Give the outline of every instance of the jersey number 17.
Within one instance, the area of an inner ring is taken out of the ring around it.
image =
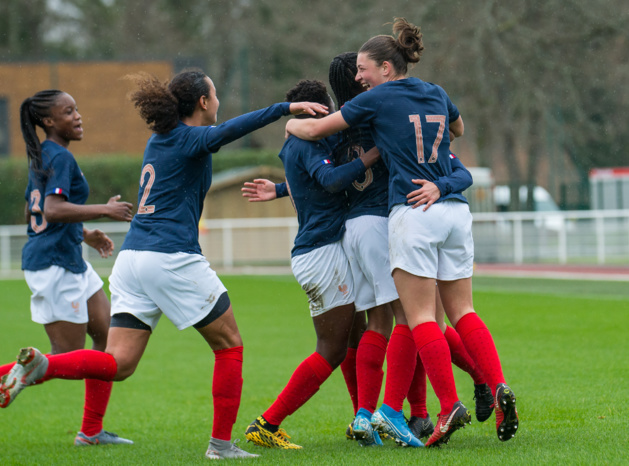
[[[439,128],[434,142],[432,146],[432,151],[428,163],[436,163],[438,156],[438,148],[443,138],[446,120],[446,115],[425,115],[426,124],[427,123],[439,124]],[[423,138],[421,118],[419,114],[409,115],[409,119],[414,125],[417,149],[418,163],[425,163]]]

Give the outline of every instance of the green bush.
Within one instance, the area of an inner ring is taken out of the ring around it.
[[[77,157],[78,162],[90,186],[90,196],[87,202],[92,204],[105,203],[113,195],[120,194],[123,200],[133,203],[137,208],[138,185],[142,160],[140,155],[110,154],[101,156]],[[0,197],[3,201],[0,205],[0,225],[17,224],[24,224],[24,210],[25,200],[24,195],[28,179],[26,157],[14,157],[0,160]],[[238,167],[261,165],[282,166],[276,152],[267,150],[229,150],[219,152],[213,155],[213,172],[216,173]]]

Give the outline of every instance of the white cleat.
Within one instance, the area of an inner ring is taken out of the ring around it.
[[[16,363],[9,373],[2,377],[0,385],[0,408],[4,408],[11,404],[24,387],[34,384],[44,376],[47,370],[49,362],[47,358],[38,350],[32,347],[21,348]]]

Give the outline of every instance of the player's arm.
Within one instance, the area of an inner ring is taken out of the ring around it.
[[[421,186],[421,188],[412,192],[407,195],[408,202],[415,208],[425,204],[424,211],[440,198],[452,193],[459,193],[470,187],[474,183],[471,174],[454,154],[450,154],[450,160],[452,167],[452,173],[448,176],[441,177],[434,182],[418,179],[413,179],[412,182]]]
[[[268,201],[288,196],[288,190],[285,182],[277,184],[267,179],[254,179],[253,182],[245,182],[243,188],[241,188],[242,196],[248,198],[249,202],[259,202]]]
[[[44,216],[48,222],[61,223],[76,223],[106,217],[119,221],[131,221],[133,217],[132,212],[132,204],[125,202],[120,202],[120,195],[110,198],[107,204],[99,204],[85,205],[75,204],[67,201],[64,195],[51,194],[46,196],[44,203]]]
[[[451,140],[454,139],[452,136],[456,137],[460,137],[463,135],[464,131],[464,124],[461,116],[459,114],[459,117],[454,121],[449,123],[449,128]]]
[[[287,122],[286,129],[286,135],[291,134],[301,139],[313,141],[322,139],[345,129],[350,128],[339,111],[322,118],[292,119]]]
[[[31,213],[29,209],[29,204],[27,201],[25,204],[25,216],[26,224],[30,224],[31,218]]]
[[[328,110],[326,106],[317,103],[307,102],[299,102],[289,103],[285,102],[272,105],[266,108],[248,113],[229,120],[216,126],[208,127],[205,136],[205,143],[210,152],[216,152],[223,146],[267,125],[276,121],[282,117],[290,114],[297,115],[306,114],[308,115],[327,114]]]
[[[328,192],[338,192],[348,187],[352,182],[365,173],[366,169],[372,165],[380,158],[380,154],[376,146],[371,149],[358,158],[348,163],[336,167],[330,163],[326,163],[326,160],[322,161],[321,166],[314,172],[314,176],[318,183]]]

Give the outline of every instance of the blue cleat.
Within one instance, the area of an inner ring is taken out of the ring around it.
[[[371,423],[371,413],[362,407],[358,412],[355,419],[352,424],[353,433],[355,438],[361,446],[381,446],[382,442],[377,431],[374,430]]]
[[[398,445],[412,447],[424,447],[424,445],[410,430],[406,422],[402,411],[395,411],[384,403],[381,408],[374,413],[371,419],[371,423],[374,429],[381,434],[384,433],[393,438]]]

